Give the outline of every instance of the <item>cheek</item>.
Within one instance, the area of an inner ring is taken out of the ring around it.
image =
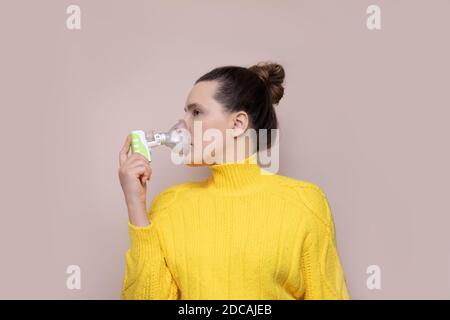
[[[200,120],[198,120],[198,119],[193,122],[192,127],[191,133],[193,137],[197,134],[201,134],[202,138],[203,137],[205,132],[210,129],[213,128],[217,128],[218,124],[220,124],[220,122],[218,122],[216,118],[210,117],[204,117]]]
[[[222,140],[223,144],[225,142],[227,130],[227,123],[225,119],[221,118],[215,118],[208,122],[203,125],[203,133],[204,133],[209,129],[213,130],[215,132],[211,132],[210,135],[214,133],[215,140]]]
[[[199,126],[195,129],[194,130],[195,123],[193,126],[191,132],[192,137],[194,145],[196,140],[198,139],[202,141],[203,147],[202,149],[204,149],[206,145],[212,144],[211,140],[207,141],[205,139],[205,133],[210,129],[215,131],[220,130],[220,136],[214,140],[221,139],[223,144],[225,144],[226,135],[226,131],[228,127],[229,123],[227,118],[222,115],[211,115],[204,118],[200,120],[196,120],[197,123],[201,121],[201,131]],[[201,132],[201,137],[195,137],[196,134]],[[198,123],[196,125],[198,126]]]
[[[212,116],[205,118],[203,126],[206,130],[206,128],[213,128],[218,130],[225,134],[226,130],[229,126],[229,120],[227,117],[220,113],[221,114],[216,114]]]

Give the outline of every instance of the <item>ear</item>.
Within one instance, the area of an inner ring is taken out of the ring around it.
[[[246,112],[242,111],[237,111],[239,112],[235,112],[232,116],[232,121],[233,121],[232,125],[233,131],[233,136],[236,137],[242,135],[247,129],[249,125],[249,118]]]

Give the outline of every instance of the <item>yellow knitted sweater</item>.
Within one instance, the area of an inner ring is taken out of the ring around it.
[[[334,222],[326,196],[318,186],[309,182],[270,173],[259,166],[254,155],[239,161],[210,165],[212,175],[204,181],[177,184],[158,194],[151,203],[148,215],[151,222],[148,226],[140,227],[128,223],[130,246],[126,253],[126,268],[122,286],[121,299],[350,299],[336,243]]]

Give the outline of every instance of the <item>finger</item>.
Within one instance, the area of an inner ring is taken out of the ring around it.
[[[144,159],[137,157],[132,157],[134,158],[129,157],[126,164],[126,167],[132,168],[140,165],[145,166],[151,166],[151,162],[150,162],[145,159]]]
[[[133,166],[129,167],[129,169],[128,170],[134,174],[145,175],[146,179],[146,180],[150,179],[152,172],[152,170],[149,164],[134,164]]]
[[[143,181],[149,180],[149,179],[151,175],[151,170],[146,166],[138,165],[140,166],[138,166],[131,168],[128,169],[129,174],[139,179],[143,179]]]
[[[148,163],[150,162],[145,156],[140,153],[136,153],[132,154],[135,156],[133,158],[142,160],[143,162]]]
[[[121,167],[124,164],[128,157],[128,153],[130,148],[131,140],[130,135],[127,135],[126,139],[123,146],[120,151],[119,156],[119,163]]]
[[[140,179],[140,181],[143,186],[145,186],[147,179],[148,181],[148,176],[149,176],[147,172],[143,174],[142,174],[139,179]]]
[[[130,160],[128,160],[130,164],[135,162],[138,161],[138,160],[143,162],[144,163],[150,163],[150,162],[146,157],[141,154],[137,152],[134,152],[128,159]]]

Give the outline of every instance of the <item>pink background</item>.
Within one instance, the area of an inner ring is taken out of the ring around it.
[[[133,129],[167,129],[182,115],[186,97],[196,79],[214,67],[231,64],[248,66],[267,59],[283,64],[286,71],[286,91],[277,109],[281,128],[279,174],[317,183],[326,192],[335,218],[338,244],[351,296],[355,299],[450,298],[449,172],[450,154],[449,147],[450,1],[274,1],[86,1],[33,1],[3,0],[0,5],[1,164],[0,195],[0,298],[119,299],[128,239],[126,208],[117,175],[118,153],[127,133]],[[170,164],[168,148],[155,149],[149,199],[171,185],[189,180],[201,180],[209,175],[208,168],[189,168]],[[366,9],[371,3],[381,6],[382,30],[371,31],[366,28]],[[66,285],[66,266],[80,265],[82,290],[67,290]],[[66,9],[71,3],[81,6],[81,30],[67,30]],[[366,269],[370,264],[381,267],[381,290],[368,290]]]

